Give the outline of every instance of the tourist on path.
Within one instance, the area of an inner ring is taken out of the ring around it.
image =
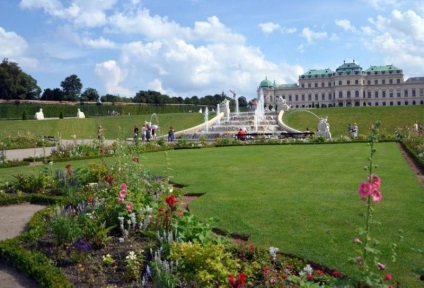
[[[172,126],[171,126],[168,132],[168,142],[172,143],[174,140],[175,131]]]

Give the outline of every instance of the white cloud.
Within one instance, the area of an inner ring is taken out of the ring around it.
[[[73,23],[77,26],[84,27],[95,27],[105,25],[107,22],[105,11],[111,9],[116,4],[117,0],[92,0],[88,1],[82,0],[72,0],[67,7],[63,6],[61,2],[57,0],[21,0],[20,7],[26,9],[43,9],[45,13],[50,15]]]
[[[313,43],[315,39],[316,40],[327,38],[327,32],[315,32],[310,29],[311,28],[305,27],[307,28],[303,28],[302,32],[302,36],[305,37],[308,43],[309,44]]]
[[[109,48],[113,48],[116,46],[115,43],[109,40],[102,37],[100,37],[97,39],[84,38],[82,41],[83,44],[91,48],[98,49]]]
[[[0,55],[4,58],[10,58],[18,56],[20,56],[25,53],[26,50],[28,46],[27,42],[20,36],[14,32],[9,32],[5,31],[1,26],[0,29]]]
[[[128,96],[134,96],[128,89],[121,86],[120,84],[126,79],[127,73],[120,68],[114,60],[110,60],[100,63],[98,63],[95,68],[95,72],[97,76],[101,79],[105,86],[105,89],[107,93],[115,95]]]
[[[356,33],[358,32],[356,28],[351,24],[349,20],[345,19],[336,19],[335,22],[336,25],[343,28],[344,30],[349,32]]]
[[[384,56],[385,62],[391,64],[393,63],[410,71],[419,70],[416,68],[421,68],[424,64],[424,51],[422,48],[424,45],[424,18],[419,15],[415,12],[411,10],[403,12],[394,9],[389,17],[378,16],[376,19],[370,19],[370,23],[374,26],[376,36],[371,39],[369,47],[370,49],[381,52]]]
[[[272,22],[267,22],[265,23],[261,23],[258,25],[262,31],[263,32],[267,34],[273,33],[275,31],[281,30],[281,26]]]
[[[28,67],[32,68],[36,66],[38,62],[37,60],[33,58],[28,55],[28,45],[25,39],[20,36],[14,32],[9,32],[5,31],[1,26],[0,28],[0,59],[7,58],[11,61],[16,62],[22,67]]]
[[[395,0],[363,0],[365,3],[373,7],[374,9],[379,10],[383,10],[386,8],[396,7],[396,6],[400,4],[401,1]]]
[[[167,94],[168,95],[167,91],[162,87],[162,83],[161,80],[156,78],[148,84],[148,90],[156,91],[159,92],[163,94]]]

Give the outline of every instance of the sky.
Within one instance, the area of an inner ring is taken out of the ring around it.
[[[256,97],[259,83],[266,78],[279,84],[288,83],[297,83],[300,75],[311,69],[337,69],[344,61],[357,63],[365,70],[371,66],[392,65],[404,70],[405,78],[424,76],[424,0],[407,1],[397,0],[306,0],[300,1],[282,0],[44,0],[0,0],[0,58],[18,63],[22,70],[33,77],[42,89],[61,88],[60,83],[67,77],[75,73],[80,79],[84,89],[93,87],[101,95],[110,94],[133,98],[138,91],[154,90],[173,97],[199,97],[224,93],[232,97],[231,90],[249,100]]]

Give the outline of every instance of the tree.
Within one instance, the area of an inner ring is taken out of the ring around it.
[[[99,98],[100,97],[96,89],[92,88],[86,88],[84,92],[81,95],[81,101],[97,101]]]
[[[73,74],[65,78],[65,80],[61,82],[61,86],[65,96],[64,100],[69,101],[77,101],[81,93],[81,90],[83,86],[80,80],[77,75]]]
[[[63,101],[64,99],[64,92],[59,88],[54,88],[53,90],[49,88],[45,89],[41,97],[41,100],[50,101]]]
[[[9,62],[7,58],[5,58],[0,65],[0,99],[38,99],[41,92],[41,88],[37,85],[37,81],[29,75],[21,70],[17,63]]]
[[[102,103],[103,102],[121,102],[121,97],[115,95],[107,94],[105,95],[100,97]]]
[[[240,107],[247,107],[248,103],[245,97],[243,96],[242,96],[238,98],[239,106]]]

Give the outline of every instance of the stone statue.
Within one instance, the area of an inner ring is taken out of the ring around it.
[[[42,120],[44,119],[44,115],[41,107],[40,110],[40,111],[35,113],[35,116],[37,120]]]
[[[320,118],[320,120],[317,126],[318,132],[318,136],[325,137],[323,138],[331,139],[331,135],[329,122],[328,124],[327,121],[327,117],[323,118]]]
[[[81,112],[79,108],[78,107],[77,118],[85,118],[85,116],[84,112]]]

